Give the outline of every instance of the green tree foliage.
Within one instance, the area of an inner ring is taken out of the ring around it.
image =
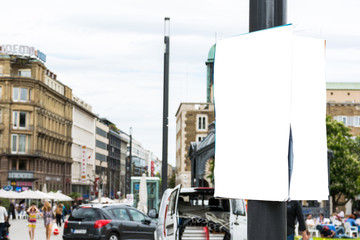
[[[176,184],[176,180],[175,175],[174,173],[168,181],[168,188],[174,188]]]
[[[77,192],[72,192],[69,196],[75,200],[76,200],[81,197],[81,194]]]
[[[330,162],[330,195],[332,196],[334,204],[334,210],[336,206],[345,205],[349,200],[353,200],[360,192],[360,165],[359,161],[360,147],[360,140],[359,136],[354,139],[350,133],[350,128],[346,127],[344,124],[333,119],[328,115],[326,119],[327,129],[327,143],[328,149],[333,151],[333,157]]]
[[[206,177],[212,182],[210,183],[214,184],[214,173],[215,161],[214,159],[210,159],[209,162],[209,168],[210,174]]]
[[[2,203],[2,206],[6,208],[7,210],[9,208],[10,204],[10,203],[9,199],[1,198],[0,199]]]

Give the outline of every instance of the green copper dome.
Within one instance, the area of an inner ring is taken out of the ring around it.
[[[214,44],[210,49],[208,55],[208,57],[207,62],[214,62],[216,48],[216,44]]]

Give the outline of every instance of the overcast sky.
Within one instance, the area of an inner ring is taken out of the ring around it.
[[[32,46],[47,54],[46,66],[57,75],[59,80],[73,89],[73,94],[92,105],[93,112],[112,121],[123,131],[128,133],[131,126],[133,130],[133,137],[160,158],[162,157],[162,115],[164,32],[164,17],[170,17],[170,77],[169,122],[169,163],[175,165],[175,114],[180,102],[206,102],[206,68],[205,63],[210,48],[215,42],[225,38],[248,32],[248,0],[112,0],[94,1],[90,0],[14,1],[7,0],[1,2],[0,44],[18,44]],[[327,39],[327,81],[359,81],[360,77],[360,0],[288,0],[288,23],[293,23],[298,35]]]

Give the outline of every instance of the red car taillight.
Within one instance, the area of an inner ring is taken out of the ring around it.
[[[206,240],[209,240],[210,235],[209,237],[209,231],[208,227],[203,227],[206,237]]]
[[[97,220],[94,225],[95,230],[96,228],[100,228],[106,225],[112,221],[110,220]]]
[[[67,228],[68,226],[68,220],[66,220],[64,224],[64,228]]]

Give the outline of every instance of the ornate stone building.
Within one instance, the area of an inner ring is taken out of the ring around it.
[[[45,183],[48,190],[61,190],[68,195],[71,190],[71,151],[72,139],[71,135],[73,104],[72,99],[72,90],[57,80],[57,76],[48,70],[39,57],[16,54],[4,54],[0,54],[0,186],[11,185],[14,190],[37,189],[42,189]]]
[[[209,49],[208,58],[205,63],[207,68],[207,84],[206,88],[207,96],[207,103],[181,103],[176,114],[176,184],[182,184],[183,187],[191,187],[191,161],[189,157],[189,148],[192,142],[200,142],[209,134],[209,124],[216,120],[215,119],[213,88],[213,69],[216,45],[214,45]],[[211,185],[210,181],[205,177],[201,179],[202,183],[198,186],[207,186]],[[207,165],[205,169],[209,169]]]
[[[199,142],[207,136],[209,132],[209,124],[215,120],[214,104],[210,103],[181,103],[178,110],[176,114],[176,184],[181,184],[185,187],[191,187],[191,162],[189,156],[189,148],[192,142]],[[205,184],[205,185],[209,186],[209,183]],[[203,181],[207,181],[205,178]]]

